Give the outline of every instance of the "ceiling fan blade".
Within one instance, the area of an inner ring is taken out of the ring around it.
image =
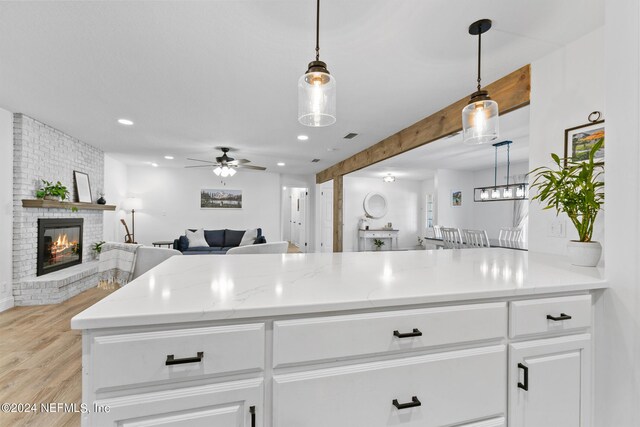
[[[266,167],[250,165],[238,165],[235,167],[243,169],[247,169],[263,171],[267,169]]]
[[[199,165],[185,166],[185,168],[201,168],[206,167],[211,168],[216,165],[214,164],[210,165]]]
[[[187,158],[187,160],[202,162],[214,164],[215,164],[217,163],[205,160],[191,158]]]
[[[233,161],[237,164],[243,164],[250,163],[251,161],[247,159],[236,159]]]

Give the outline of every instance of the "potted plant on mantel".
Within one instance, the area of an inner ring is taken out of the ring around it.
[[[55,183],[42,179],[43,186],[40,189],[36,191],[36,198],[41,199],[63,201],[69,196],[69,192],[66,186],[65,186],[59,181]]]
[[[594,162],[594,157],[597,151],[602,147],[603,141],[599,140],[590,150],[588,159],[584,161],[575,161],[571,159],[566,159],[566,166],[562,165],[562,160],[557,154],[550,154],[555,164],[553,168],[545,167],[539,167],[530,172],[536,177],[531,186],[539,191],[531,200],[537,200],[545,205],[544,209],[555,209],[557,215],[563,212],[568,216],[578,232],[579,240],[568,241],[567,252],[572,264],[580,266],[596,266],[601,258],[602,248],[600,243],[591,240],[595,221],[604,201],[604,183],[600,178],[604,171],[604,164]]]

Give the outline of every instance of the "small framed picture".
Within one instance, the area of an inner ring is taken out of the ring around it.
[[[451,195],[451,206],[454,207],[461,207],[462,205],[462,191],[460,190],[452,190]]]
[[[77,197],[77,201],[81,203],[92,203],[92,198],[90,186],[89,178],[88,174],[78,171],[74,171],[74,180],[76,191]]]
[[[605,143],[604,145],[605,131],[604,120],[599,120],[590,123],[570,128],[565,130],[565,149],[564,153],[565,167],[567,166],[567,161],[570,160],[579,162],[588,160],[590,151],[595,143],[602,140],[603,144],[594,157],[595,163],[604,163],[604,155]]]

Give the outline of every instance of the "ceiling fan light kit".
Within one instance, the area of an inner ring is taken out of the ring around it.
[[[298,121],[303,125],[313,127],[320,127],[332,125],[336,122],[336,85],[335,78],[329,73],[326,63],[319,59],[319,26],[320,0],[317,0],[316,33],[316,56],[315,60],[309,63],[307,71],[298,81]]]
[[[462,111],[463,139],[466,144],[475,145],[489,143],[498,139],[499,127],[498,121],[499,113],[498,104],[491,99],[487,91],[481,89],[481,40],[482,34],[488,31],[492,25],[492,21],[488,19],[482,19],[471,24],[469,28],[469,34],[478,36],[478,47],[477,90],[471,96],[469,103]]]
[[[200,165],[195,165],[185,166],[185,168],[200,168],[204,167],[211,168],[214,174],[223,178],[232,177],[237,173],[237,169],[247,169],[261,171],[265,171],[266,167],[250,165],[249,166],[250,160],[244,159],[233,159],[226,154],[231,150],[226,147],[221,147],[219,148],[223,153],[223,155],[215,158],[215,162],[199,159],[189,158],[186,160],[201,162],[206,164]]]

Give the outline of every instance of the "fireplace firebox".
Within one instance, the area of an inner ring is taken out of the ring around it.
[[[83,218],[76,219],[38,219],[37,277],[39,276],[75,265],[82,263],[82,258]]]

